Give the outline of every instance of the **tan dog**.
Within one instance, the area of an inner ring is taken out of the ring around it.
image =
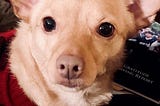
[[[18,17],[22,19],[17,30],[16,36],[11,45],[10,60],[11,71],[16,77],[20,85],[23,89],[28,98],[40,106],[87,106],[91,105],[94,106],[109,102],[112,96],[111,91],[111,86],[113,74],[117,68],[121,66],[122,62],[125,40],[139,28],[149,23],[148,17],[152,16],[153,12],[149,12],[143,17],[146,9],[142,9],[148,4],[140,5],[138,3],[131,0],[12,0],[15,13]],[[154,0],[146,0],[143,2],[154,2]]]

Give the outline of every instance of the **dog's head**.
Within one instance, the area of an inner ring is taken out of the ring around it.
[[[20,55],[20,58],[18,62],[21,61],[20,66],[22,65],[24,70],[28,70],[21,73],[30,73],[29,76],[25,75],[25,77],[31,77],[39,76],[42,81],[50,88],[48,89],[54,89],[55,84],[56,84],[71,88],[78,88],[82,89],[87,87],[93,84],[97,79],[103,75],[107,78],[106,83],[109,83],[110,78],[115,70],[120,66],[123,55],[123,50],[126,39],[129,37],[128,35],[136,31],[138,27],[145,25],[149,22],[148,18],[143,17],[145,12],[142,8],[138,3],[131,0],[12,0],[13,7],[16,15],[22,19],[19,27],[17,30],[17,35],[11,46],[11,55],[16,54],[17,59]],[[23,74],[18,75],[21,70],[15,70],[14,65],[17,60],[14,55],[11,58],[11,67],[13,63],[13,73],[15,73],[17,77],[21,79],[26,79],[19,77]],[[152,14],[148,12],[147,16],[151,16]],[[29,67],[31,63],[34,64]],[[151,2],[150,0],[145,2]],[[35,75],[36,72],[39,75]]]

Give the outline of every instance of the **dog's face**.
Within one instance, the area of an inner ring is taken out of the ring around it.
[[[97,79],[105,74],[106,76],[106,83],[110,83],[110,79],[112,76],[114,71],[120,66],[123,55],[123,51],[124,45],[129,33],[133,33],[136,26],[133,13],[130,12],[128,8],[128,0],[62,0],[28,0],[28,2],[24,1],[13,1],[13,5],[16,13],[23,19],[17,32],[17,36],[15,40],[12,45],[12,54],[16,54],[17,57],[21,56],[22,65],[26,71],[24,72],[34,74],[30,76],[39,76],[41,81],[49,87],[49,89],[53,90],[55,85],[60,85],[64,86],[68,88],[76,88],[83,89],[88,87],[92,85]],[[18,77],[22,76],[17,74],[22,72],[16,72],[14,66],[12,66],[14,72],[19,79],[25,79]],[[26,65],[31,63],[34,64],[32,69],[30,70],[29,66]],[[13,64],[17,61],[11,58],[11,65],[15,65]],[[26,56],[23,56],[25,52]],[[36,73],[40,73],[37,75],[35,75]],[[17,7],[22,9],[17,9]],[[28,60],[29,62],[25,62]]]
[[[134,27],[132,21],[130,21],[133,17],[127,17],[127,11],[124,11],[126,8],[123,2],[119,1],[118,2],[105,0],[94,1],[88,0],[82,1],[72,0],[68,5],[68,1],[52,0],[38,4],[42,6],[40,8],[35,6],[29,18],[29,24],[26,26],[29,27],[29,32],[30,36],[25,39],[28,40],[28,44],[31,54],[37,65],[39,70],[42,74],[45,80],[50,87],[54,86],[54,84],[60,84],[69,87],[87,87],[91,85],[95,81],[96,77],[107,72],[109,77],[117,67],[120,61],[122,54],[124,44],[127,37],[127,33]],[[110,8],[115,7],[114,10]],[[128,26],[131,25],[131,27]]]

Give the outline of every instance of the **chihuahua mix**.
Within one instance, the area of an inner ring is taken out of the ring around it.
[[[138,29],[148,25],[153,18],[159,6],[156,8],[155,4],[159,4],[159,0],[87,0],[11,0],[15,15],[21,19],[18,26],[15,37],[11,43],[9,57],[9,65],[12,75],[17,81],[20,88],[22,88],[23,92],[35,105],[42,106],[100,106],[98,105],[108,104],[112,97],[112,81],[115,71],[122,65],[124,54],[124,48],[126,40],[134,34]]]

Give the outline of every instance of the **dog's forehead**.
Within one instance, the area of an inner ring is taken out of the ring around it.
[[[81,18],[85,16],[94,18],[101,17],[108,15],[114,15],[114,16],[118,15],[118,11],[122,6],[121,7],[122,2],[119,2],[122,0],[62,0],[64,1],[60,0],[52,0],[46,5],[51,14],[53,14],[53,15],[61,17],[66,16],[70,17],[71,15],[74,18],[82,17]]]
[[[64,28],[69,31],[74,28],[75,30],[77,26],[77,30],[81,28],[84,29],[93,29],[97,28],[97,26],[104,22],[109,22],[118,27],[119,26],[125,26],[125,20],[129,19],[128,16],[125,15],[127,11],[127,6],[126,8],[125,0],[62,0],[48,0],[40,2],[40,6],[35,6],[34,9],[32,19],[33,25],[35,22],[36,21],[39,25],[44,17],[50,16],[54,18],[56,22],[57,26],[57,28],[62,29],[64,33]],[[123,29],[123,27],[118,28],[121,29]],[[38,23],[37,21],[38,18]]]
[[[112,8],[114,6],[118,7],[115,5],[119,3],[112,2],[116,0],[108,1],[110,0],[62,0],[64,1],[58,0],[52,0],[50,3],[48,2],[49,3],[51,8],[65,11],[77,11],[85,9],[85,11],[87,11],[86,9],[89,8],[94,10],[95,9],[107,7]]]

